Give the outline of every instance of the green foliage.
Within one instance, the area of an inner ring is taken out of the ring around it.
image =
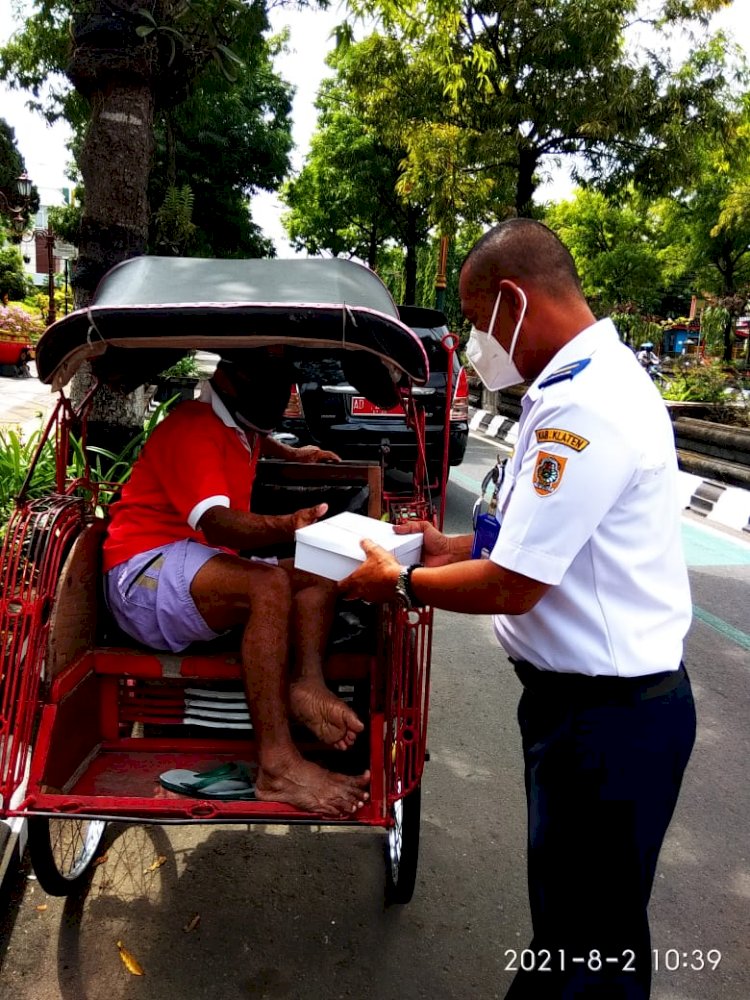
[[[34,342],[38,340],[44,330],[44,323],[32,315],[24,307],[12,305],[4,306],[0,305],[0,336],[6,339],[17,340],[27,342]]]
[[[74,246],[78,246],[80,239],[80,231],[83,212],[83,190],[80,186],[73,189],[74,200],[71,204],[60,206],[53,206],[48,209],[48,221],[49,227],[57,237]]]
[[[703,364],[682,366],[669,376],[669,381],[662,390],[662,394],[665,399],[683,402],[709,402],[713,403],[725,401],[728,385],[724,367],[720,361],[714,361],[707,365]]]
[[[731,319],[728,310],[719,306],[706,306],[701,313],[701,332],[705,346],[706,353],[711,356],[721,356],[724,348],[724,332]]]
[[[615,325],[624,343],[636,350],[644,342],[652,342],[656,353],[660,354],[662,347],[663,328],[653,317],[645,316],[634,310],[629,311],[613,311],[610,317]]]
[[[195,80],[208,65],[213,65],[231,81],[243,61],[242,47],[250,39],[257,39],[267,26],[265,4],[257,2],[244,3],[239,0],[156,0],[148,5],[122,1],[114,4],[97,0],[37,0],[35,8],[25,19],[24,26],[14,34],[0,51],[0,78],[33,92],[37,98],[36,106],[50,121],[61,116],[72,122],[88,116],[88,109],[82,107],[63,79],[74,54],[84,48],[105,50],[116,43],[124,73],[128,57],[133,69],[142,70],[149,65],[158,108],[174,106],[184,100]],[[45,94],[44,104],[38,98],[40,92]]]
[[[172,401],[159,405],[144,422],[142,430],[117,454],[102,447],[92,446],[88,447],[90,482],[100,485],[98,501],[99,507],[106,507],[114,494],[128,479],[133,465],[146,441],[156,426],[166,416]],[[37,451],[42,432],[40,427],[26,438],[16,428],[0,428],[0,540],[3,535],[9,518]],[[52,441],[47,440],[41,450],[27,494],[29,498],[39,497],[54,490],[56,481],[55,451]],[[79,438],[72,436],[68,480],[74,482],[82,479],[86,470],[86,458]]]
[[[9,208],[19,207],[20,199],[17,188],[17,179],[25,170],[24,160],[16,146],[15,131],[4,119],[0,118],[0,220],[11,224],[12,218]],[[24,221],[28,226],[31,213],[37,211],[39,206],[38,192],[34,186],[28,203],[21,214]],[[14,231],[9,227],[10,236]]]
[[[726,66],[728,43],[719,37],[694,50],[686,67],[672,68],[666,28],[696,19],[702,27],[711,4],[667,1],[652,6],[651,34],[660,51],[628,50],[627,27],[650,14],[634,0],[548,0],[497,0],[492,5],[476,0],[349,0],[354,12],[379,18],[385,32],[406,52],[409,65],[428,67],[442,94],[427,113],[413,112],[401,188],[430,199],[440,229],[448,233],[457,213],[469,218],[534,213],[532,197],[547,168],[562,157],[573,157],[578,179],[619,189],[632,178],[651,193],[670,190],[693,176],[695,135],[720,131],[730,88]],[[376,71],[360,86],[373,102],[389,96]]]
[[[196,227],[192,220],[194,198],[190,186],[186,184],[180,188],[168,187],[164,200],[155,215],[156,229],[155,243],[158,252],[175,256],[184,255],[195,237]]]
[[[201,375],[201,371],[195,359],[194,352],[190,352],[167,369],[160,373],[160,378],[199,378]]]
[[[722,141],[712,141],[709,137],[695,136],[695,157],[699,159],[701,168],[693,183],[661,206],[664,243],[672,246],[676,265],[691,276],[700,294],[709,293],[720,299],[730,299],[740,292],[745,293],[750,284],[750,214],[743,206],[743,199],[750,186],[750,94],[747,94],[728,118],[726,133]],[[727,337],[731,332],[731,323],[727,328]],[[730,346],[725,338],[725,350]]]
[[[15,500],[24,482],[41,437],[41,429],[34,432],[25,439],[19,431],[11,427],[0,429],[0,537],[13,508]],[[55,460],[51,442],[47,442],[38,461],[28,494],[31,499],[53,490],[55,482]]]
[[[148,195],[151,206],[164,206],[168,189],[190,187],[195,201],[190,221],[197,226],[189,243],[183,225],[166,233],[152,217],[150,252],[165,252],[163,241],[179,244],[181,251],[199,256],[272,256],[273,245],[252,221],[248,201],[254,190],[275,190],[288,170],[291,141],[291,89],[273,72],[272,59],[278,43],[265,41],[262,33],[268,28],[265,5],[261,0],[159,0],[151,5],[117,4],[117,14],[98,0],[41,0],[24,25],[0,51],[0,77],[15,85],[50,95],[43,105],[39,100],[34,104],[50,120],[63,116],[76,133],[71,147],[79,157],[91,112],[85,93],[69,89],[64,76],[71,66],[71,55],[80,56],[80,47],[71,49],[71,39],[90,29],[92,21],[122,18],[134,65],[147,51],[156,102],[156,150]],[[80,199],[56,230],[70,242],[80,246]]]
[[[654,221],[650,215],[648,202],[631,191],[624,197],[615,201],[596,191],[578,190],[572,199],[548,208],[544,220],[560,237],[570,250],[580,275],[585,293],[597,311],[607,313],[627,302],[636,303],[639,310],[648,313],[656,311],[660,302],[663,287],[659,250]]]
[[[282,220],[295,246],[311,253],[329,252],[335,255],[357,256],[379,267],[384,246],[391,240],[405,248],[404,266],[409,272],[400,301],[413,297],[417,247],[426,237],[430,221],[430,203],[401,184],[410,116],[440,97],[431,78],[425,78],[393,41],[374,35],[359,44],[348,43],[328,58],[336,76],[325,81],[318,98],[319,123],[303,171],[283,189],[282,198],[290,210]]]
[[[188,241],[182,233],[179,252],[202,257],[272,256],[275,248],[251,219],[249,197],[258,190],[276,190],[288,170],[291,145],[291,88],[273,71],[272,58],[277,48],[276,42],[266,43],[259,38],[234,44],[244,58],[235,83],[230,85],[217,67],[210,66],[195,83],[191,94],[178,107],[159,113],[156,123],[156,153],[149,185],[149,199],[152,205],[164,205],[170,187],[184,191],[189,186],[193,200],[189,222],[195,227]],[[149,241],[152,252],[164,253],[164,234],[154,219]]]
[[[13,246],[0,247],[0,299],[5,293],[13,300],[22,300],[28,295],[32,286],[23,268],[23,263],[21,254],[17,248]]]

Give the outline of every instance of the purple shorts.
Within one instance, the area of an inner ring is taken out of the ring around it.
[[[105,594],[110,611],[121,629],[139,642],[155,649],[179,652],[193,642],[214,639],[218,634],[209,628],[196,606],[190,593],[191,582],[203,564],[223,551],[186,539],[141,553],[109,571],[105,578]]]

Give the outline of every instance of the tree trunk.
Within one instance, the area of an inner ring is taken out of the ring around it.
[[[414,305],[416,302],[418,262],[417,257],[417,220],[415,210],[410,207],[407,210],[407,231],[405,265],[405,270],[404,304]]]
[[[377,271],[377,257],[378,249],[377,228],[374,224],[370,231],[370,236],[368,248],[368,266],[373,271]]]
[[[538,165],[538,154],[533,150],[521,147],[519,151],[518,171],[517,175],[515,205],[517,217],[530,217],[532,213],[533,197],[536,186],[534,175]]]
[[[155,64],[153,46],[136,36],[134,15],[140,5],[139,0],[119,0],[119,13],[113,13],[114,5],[108,1],[90,5],[90,12],[73,21],[74,49],[68,73],[72,83],[88,100],[92,111],[79,162],[86,194],[79,244],[79,256],[73,279],[76,307],[86,307],[103,275],[119,262],[143,254],[147,245],[149,210],[146,192],[154,148],[154,97],[151,79]],[[100,389],[91,414],[89,441],[111,446],[116,432],[107,433],[107,427],[141,427],[144,410],[143,389],[128,396]],[[75,377],[71,392],[74,399],[80,399],[91,383],[91,371],[83,371]]]

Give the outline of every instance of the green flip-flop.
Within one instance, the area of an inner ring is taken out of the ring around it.
[[[241,762],[231,762],[219,766],[212,770],[204,772],[197,772],[185,769],[174,769],[166,771],[159,775],[159,780],[162,786],[171,791],[197,798],[231,800],[235,799],[246,800],[256,798],[253,778],[247,766]]]

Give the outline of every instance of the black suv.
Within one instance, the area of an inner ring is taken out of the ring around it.
[[[345,376],[339,360],[299,361],[294,364],[299,375],[279,432],[295,435],[300,444],[314,444],[333,451],[346,460],[385,461],[386,472],[412,472],[417,456],[416,435],[406,424],[405,416],[401,407],[388,410],[378,408],[361,395]],[[449,355],[441,342],[448,331],[446,317],[437,310],[402,305],[399,309],[400,319],[420,336],[429,360],[430,376],[427,385],[413,389],[426,412],[426,460],[430,483],[439,485],[442,465],[446,400],[447,367]],[[453,364],[452,400],[450,410],[449,465],[458,466],[463,459],[468,437],[468,383],[465,370],[454,352]]]

